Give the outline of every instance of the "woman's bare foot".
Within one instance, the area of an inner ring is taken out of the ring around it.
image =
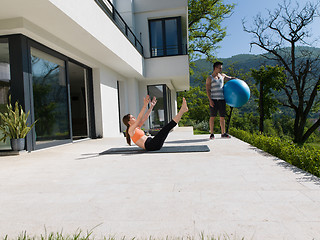
[[[186,99],[183,97],[182,105],[180,109],[181,112],[183,113],[188,112],[188,109]]]
[[[183,114],[187,112],[188,110],[187,103],[185,99],[186,98],[183,98],[182,105],[178,113],[173,119],[177,124],[180,120]]]

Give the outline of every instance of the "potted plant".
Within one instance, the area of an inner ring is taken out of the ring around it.
[[[27,120],[29,116],[30,112],[26,113],[23,110],[21,105],[20,105],[16,101],[14,109],[11,103],[11,96],[9,96],[9,101],[6,107],[6,112],[0,114],[1,121],[0,130],[4,134],[0,140],[4,142],[9,136],[12,150],[17,151],[25,149],[25,138],[27,134],[32,128],[35,125],[36,121],[30,126],[27,125]]]

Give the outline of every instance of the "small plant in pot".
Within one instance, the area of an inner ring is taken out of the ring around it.
[[[6,112],[0,114],[1,122],[0,127],[0,131],[2,131],[3,135],[0,141],[5,141],[9,136],[12,150],[17,151],[25,149],[25,138],[27,134],[32,128],[35,125],[36,121],[30,126],[27,125],[27,120],[29,116],[30,112],[25,113],[21,106],[16,101],[14,108],[11,104],[11,96],[9,96],[9,102],[6,106]]]

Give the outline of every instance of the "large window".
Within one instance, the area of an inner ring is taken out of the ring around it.
[[[173,18],[169,18],[153,20],[149,20],[150,45],[151,57],[169,56],[182,54],[182,48],[181,25],[181,17],[175,17]]]
[[[151,112],[149,120],[150,120],[150,128],[160,128],[164,126],[166,124],[172,119],[171,104],[171,92],[169,88],[164,84],[160,85],[151,85],[147,86],[148,94],[149,94],[151,98],[156,97],[157,99],[157,103]]]
[[[21,34],[15,34],[6,36],[0,37],[0,112],[4,112],[8,99],[8,95],[11,94],[13,99],[18,101],[26,112],[30,112],[28,120],[30,125],[33,121],[37,121],[34,128],[26,137],[26,150],[30,151],[70,142],[74,140],[91,137],[92,138],[96,137],[94,114],[92,73],[92,69],[80,63]],[[11,149],[9,138],[5,143],[0,142],[0,150],[7,150]]]
[[[54,141],[70,139],[69,116],[66,78],[65,69],[65,61],[59,59],[32,47],[31,49],[31,58],[32,74],[33,90],[34,112],[37,122],[35,126],[36,136],[36,145],[39,145]]]
[[[8,96],[10,88],[10,81],[11,77],[10,74],[9,53],[9,46],[7,38],[3,39],[0,38],[0,112],[4,112],[6,108],[6,106],[8,102]],[[9,139],[8,139],[4,142],[0,142],[0,150],[9,149],[11,148]],[[0,138],[3,136],[1,132],[0,133]],[[0,125],[1,123],[1,118],[0,120]]]

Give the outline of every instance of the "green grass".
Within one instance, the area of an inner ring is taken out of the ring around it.
[[[312,143],[305,143],[306,146],[312,147],[316,149],[316,150],[320,150],[320,142],[316,142]]]
[[[210,132],[209,131],[205,131],[194,129],[193,131],[194,135],[208,134],[210,134]]]
[[[79,230],[74,234],[70,235],[64,234],[61,232],[55,232],[42,234],[38,236],[30,235],[25,231],[23,232],[15,238],[11,238],[7,236],[7,235],[0,240],[93,240],[97,239],[110,240],[244,240],[244,238],[240,238],[235,235],[231,237],[225,233],[221,236],[206,236],[201,232],[198,237],[189,236],[181,237],[170,237],[168,236],[164,238],[156,238],[151,236],[146,238],[126,237],[105,236],[97,238],[95,238],[92,231],[89,231],[85,233]]]

